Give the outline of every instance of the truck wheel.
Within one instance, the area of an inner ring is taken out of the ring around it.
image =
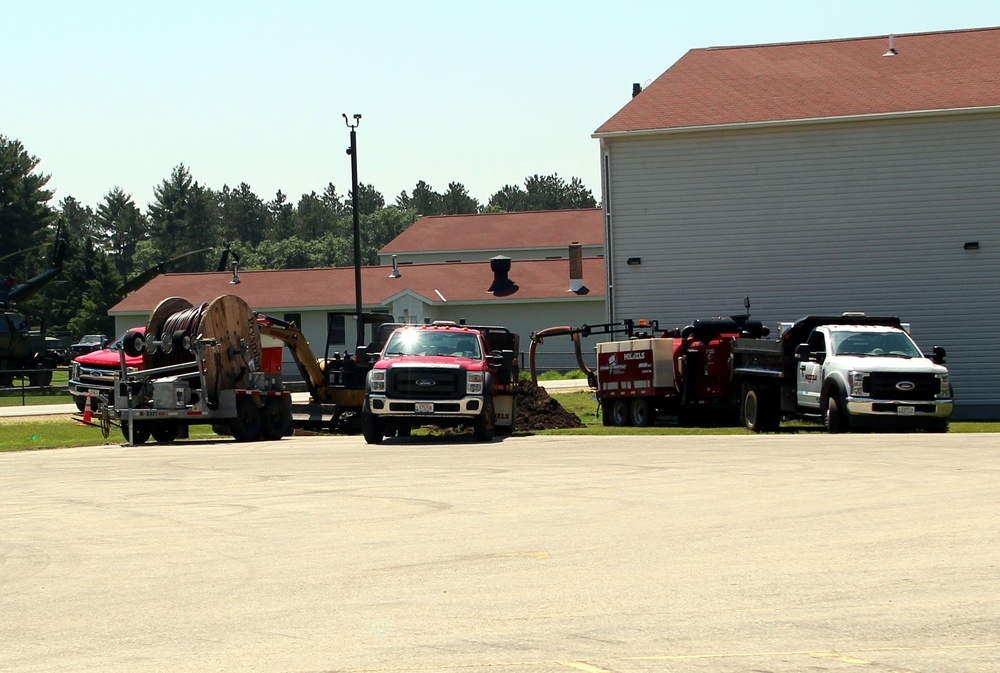
[[[773,432],[777,430],[780,424],[780,410],[777,405],[777,401],[771,393],[766,388],[759,386],[747,386],[744,391],[743,407],[743,415],[745,426],[753,432]]]
[[[135,425],[133,434],[134,436],[132,440],[135,445],[143,444],[150,438],[150,427],[145,423],[140,422]],[[130,441],[129,432],[129,421],[121,420],[121,428],[123,436],[126,441]]]
[[[630,409],[628,401],[622,398],[617,398],[611,401],[610,408],[610,425],[617,427],[621,427],[629,425],[630,415]]]
[[[180,428],[177,423],[163,422],[154,425],[151,430],[151,434],[154,440],[158,443],[172,443],[178,436]]]
[[[827,409],[825,417],[825,423],[827,431],[832,434],[837,434],[850,431],[849,422],[845,412],[842,408],[842,404],[838,393],[834,393],[830,395],[827,404]]]
[[[483,412],[476,418],[474,425],[474,436],[477,442],[488,442],[493,441],[496,427],[495,420],[495,411],[492,397],[488,396],[485,401]]]
[[[292,434],[292,415],[290,405],[283,397],[269,397],[265,403],[262,413],[262,435],[265,440],[276,440]]]
[[[946,419],[935,419],[926,426],[926,431],[934,433],[947,433],[949,429],[949,421]]]
[[[361,414],[361,431],[367,444],[380,444],[384,437],[384,430],[382,421],[375,415],[371,413],[368,401],[366,399]]]
[[[86,396],[74,396],[74,402],[80,412],[83,413],[86,407]]]
[[[255,441],[261,437],[262,415],[255,403],[249,396],[241,395],[236,398],[236,418],[230,421],[230,431],[237,442],[248,442]]]
[[[609,400],[602,400],[600,403],[601,417],[603,426],[611,426],[611,404]]]
[[[646,427],[652,425],[653,421],[653,415],[652,406],[648,398],[641,397],[632,399],[630,409],[630,417],[632,425],[638,427]]]

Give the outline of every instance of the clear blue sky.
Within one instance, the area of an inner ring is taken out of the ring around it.
[[[787,1],[557,1],[461,2],[185,0],[171,2],[121,1],[0,0],[0,53],[3,65],[0,134],[20,140],[40,160],[58,200],[70,195],[94,207],[112,187],[120,186],[144,209],[153,199],[153,190],[182,162],[199,182],[216,189],[245,182],[266,201],[280,188],[293,201],[332,182],[344,196],[350,188],[349,135],[341,114],[363,114],[358,134],[360,180],[381,190],[388,203],[423,179],[441,193],[454,180],[484,203],[494,191],[534,173],[580,177],[600,200],[598,143],[590,134],[629,100],[632,82],[648,84],[692,48],[841,38],[1000,26],[1000,4],[995,0],[819,2]]]

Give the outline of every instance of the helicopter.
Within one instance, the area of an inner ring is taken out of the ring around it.
[[[29,300],[61,272],[66,250],[66,241],[62,238],[60,222],[54,244],[46,243],[0,257],[0,262],[9,258],[53,245],[52,261],[49,268],[26,281],[15,285],[14,279],[8,276],[0,282],[0,360],[0,387],[11,387],[15,378],[26,373],[30,386],[45,386],[50,384],[52,379],[52,369],[58,364],[56,356],[47,350],[44,328],[37,332],[32,332],[26,316],[38,318],[44,326],[44,317],[38,312],[18,303]]]

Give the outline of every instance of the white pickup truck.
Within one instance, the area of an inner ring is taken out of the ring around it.
[[[943,348],[935,346],[931,358],[923,354],[898,318],[875,318],[857,313],[846,313],[837,317],[809,316],[796,322],[779,325],[778,339],[738,339],[733,346],[733,376],[742,382],[742,416],[747,427],[756,431],[775,431],[784,415],[822,421],[831,434],[856,429],[896,429],[946,432],[953,409],[953,398]]]

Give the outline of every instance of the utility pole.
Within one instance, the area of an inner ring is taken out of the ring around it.
[[[351,156],[352,182],[353,239],[354,253],[355,283],[356,311],[357,335],[356,347],[364,347],[364,328],[362,294],[361,271],[360,224],[359,203],[359,190],[357,161],[356,128],[360,125],[361,114],[353,114],[353,124],[346,114],[342,115],[350,131],[350,146],[347,150],[347,154]]]

